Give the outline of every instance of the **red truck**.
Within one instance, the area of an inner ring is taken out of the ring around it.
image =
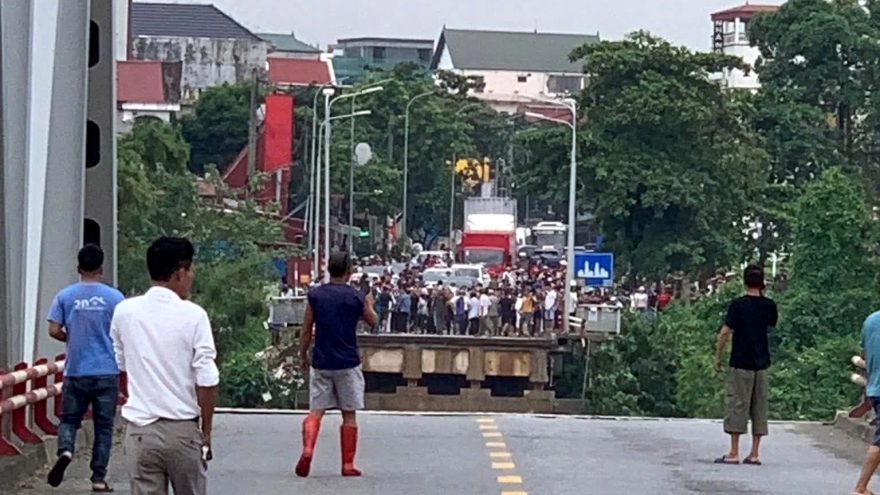
[[[515,261],[516,251],[516,240],[515,235],[507,232],[464,232],[459,245],[459,261],[466,264],[484,264],[488,273],[492,276],[496,276],[505,269],[513,265]]]
[[[485,198],[469,198],[465,203],[464,228],[458,248],[458,261],[462,263],[475,264],[484,264],[490,275],[494,275],[516,264],[516,203],[514,199],[497,197],[487,197]]]

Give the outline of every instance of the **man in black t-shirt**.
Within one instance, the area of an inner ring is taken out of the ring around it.
[[[767,370],[770,366],[769,343],[768,335],[771,328],[776,327],[778,317],[777,308],[774,301],[764,296],[764,271],[759,266],[750,265],[744,270],[745,295],[734,300],[729,305],[725,320],[717,340],[715,359],[715,371],[721,371],[721,360],[728,341],[733,339],[729,363],[730,367],[727,384],[727,410],[724,421],[724,431],[731,437],[731,448],[727,454],[715,460],[716,463],[739,464],[739,440],[741,435],[746,433],[749,420],[752,424],[752,447],[748,456],[743,460],[743,464],[760,465],[759,450],[761,438],[768,434],[768,407]]]

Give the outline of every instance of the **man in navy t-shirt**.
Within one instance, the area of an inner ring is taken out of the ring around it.
[[[49,485],[57,487],[63,481],[64,473],[72,459],[77,431],[88,408],[92,406],[95,437],[91,464],[93,492],[112,491],[105,478],[112,445],[114,423],[119,390],[118,379],[119,372],[110,332],[110,325],[115,308],[124,298],[121,292],[101,282],[104,256],[100,246],[91,244],[83,247],[78,254],[78,269],[81,281],[65,288],[55,296],[48,315],[50,337],[66,343],[66,355],[62,396],[62,412],[58,429],[58,458],[48,477]]]
[[[357,324],[362,318],[369,326],[375,326],[378,319],[373,307],[373,298],[371,294],[366,295],[346,283],[352,272],[351,261],[345,252],[334,252],[328,259],[329,283],[316,287],[309,292],[303,326],[300,335],[300,358],[304,367],[310,362],[309,378],[310,410],[302,425],[303,451],[295,470],[297,475],[303,477],[308,476],[322,418],[327,409],[341,409],[343,421],[341,428],[342,476],[360,476],[361,472],[354,467],[358,435],[356,411],[364,408],[364,381],[356,336]],[[314,333],[314,344],[310,361],[309,353]]]

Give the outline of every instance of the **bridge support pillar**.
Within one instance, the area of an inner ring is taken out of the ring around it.
[[[92,204],[107,219],[108,231],[115,231],[115,186],[107,182],[115,179],[114,127],[115,121],[114,0],[3,0],[0,4],[0,60],[2,148],[0,167],[2,174],[2,215],[0,271],[3,282],[0,291],[0,367],[19,361],[33,362],[36,356],[55,355],[63,346],[47,337],[46,314],[57,291],[76,280],[76,252],[83,243],[83,214]],[[109,164],[99,177],[85,171],[93,152],[87,143],[92,123],[87,124],[87,110],[90,119],[103,131],[101,160]],[[109,245],[105,270],[113,284],[115,273],[115,233]],[[96,18],[106,27],[104,34],[91,28]],[[95,52],[104,56],[103,66],[93,64]],[[108,203],[114,212],[105,212]]]

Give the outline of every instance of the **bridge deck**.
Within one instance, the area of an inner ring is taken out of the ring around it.
[[[360,479],[339,478],[338,416],[327,416],[321,432],[311,478],[298,480],[291,471],[299,450],[300,415],[218,415],[215,436],[215,459],[208,470],[211,495],[306,493],[313,495],[405,493],[424,495],[475,495],[514,492],[568,495],[631,493],[674,494],[826,495],[832,493],[849,493],[857,475],[864,445],[829,436],[831,430],[819,425],[773,424],[763,452],[764,467],[712,465],[711,461],[728,446],[719,424],[711,421],[611,420],[509,415],[492,416],[431,416],[366,414],[361,418],[362,434],[358,463],[366,475]],[[21,489],[16,495],[89,494],[88,460],[79,455],[60,491],[49,488],[42,479],[34,478],[34,487]],[[127,493],[124,452],[118,447],[113,456],[110,475],[119,493]],[[510,482],[521,476],[521,483],[499,483],[499,476]],[[486,442],[503,442],[506,447],[486,446]],[[499,434],[484,438],[484,432]]]

